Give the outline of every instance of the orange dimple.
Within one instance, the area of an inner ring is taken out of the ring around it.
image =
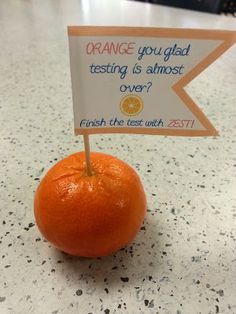
[[[100,153],[91,153],[91,161],[93,172],[93,176],[87,176],[85,170],[85,157],[83,151],[72,155],[60,161],[50,169],[39,185],[35,194],[34,207],[35,216],[38,227],[45,238],[58,248],[70,254],[89,257],[103,256],[111,253],[123,247],[135,236],[141,225],[144,217],[146,206],[146,200],[142,185],[136,172],[129,166],[120,160],[112,156]]]

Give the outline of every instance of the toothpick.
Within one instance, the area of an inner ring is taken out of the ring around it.
[[[89,136],[88,134],[84,134],[83,136],[85,152],[86,166],[86,171],[88,176],[92,176],[92,172],[90,156],[90,149],[89,140]]]

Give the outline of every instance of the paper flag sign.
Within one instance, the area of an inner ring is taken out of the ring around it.
[[[236,31],[221,31],[190,29],[149,28],[119,27],[94,27],[90,26],[78,27],[68,26],[74,112],[75,134],[108,133],[134,133],[182,136],[212,136],[217,135],[217,131],[183,88],[195,77],[236,42]]]

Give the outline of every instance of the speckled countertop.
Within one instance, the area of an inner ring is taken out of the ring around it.
[[[41,1],[25,1],[1,0],[0,6],[0,219],[0,314],[33,314],[144,313],[159,314],[236,313],[236,182],[235,178],[236,168],[235,138],[236,130],[235,47],[228,51],[188,87],[189,92],[220,132],[219,138],[183,138],[133,135],[101,135],[91,136],[91,149],[112,154],[124,160],[137,170],[145,187],[148,201],[148,210],[144,224],[134,242],[114,255],[105,258],[87,259],[71,257],[56,250],[43,240],[35,225],[32,205],[35,188],[47,169],[58,160],[83,148],[81,137],[73,136],[73,122],[66,24],[142,25],[233,29],[235,22],[233,18],[123,1]]]

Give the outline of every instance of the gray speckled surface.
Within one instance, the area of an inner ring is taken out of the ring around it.
[[[73,136],[73,123],[66,24],[131,24],[161,26],[195,26],[231,29],[235,24],[233,18],[159,7],[130,2],[93,1],[93,7],[89,8],[89,1],[83,1],[79,4],[74,1],[5,1],[0,2],[0,149],[0,314],[30,313],[34,314],[113,313],[160,313],[175,314],[236,313],[236,219],[235,174],[236,166],[235,137],[236,133],[235,48],[231,49],[192,83],[187,89],[220,132],[220,138],[171,138],[154,136],[126,135],[98,135],[90,137],[92,149],[113,154],[133,166],[140,175],[146,191],[148,202],[148,210],[144,224],[135,240],[126,248],[109,257],[94,260],[71,257],[52,248],[40,235],[34,223],[32,202],[35,188],[47,169],[58,160],[78,150],[83,150],[81,138]],[[130,13],[135,9],[136,15],[129,19]]]

